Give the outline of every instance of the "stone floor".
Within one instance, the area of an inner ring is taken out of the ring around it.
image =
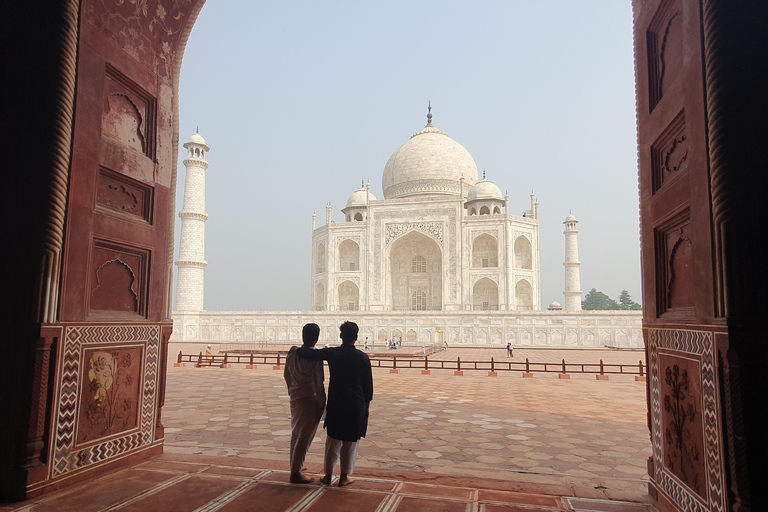
[[[395,474],[360,476],[351,485],[342,488],[312,484],[300,485],[288,484],[288,472],[268,468],[268,461],[163,455],[148,462],[28,502],[17,508],[0,506],[0,510],[32,512],[95,512],[99,511],[144,512],[156,511],[169,512],[243,512],[248,511],[271,512],[596,512],[649,512],[653,510],[648,504],[580,497],[561,492],[557,495],[520,491],[508,482],[492,481],[470,477],[455,479],[437,477],[425,481],[404,479]]]
[[[536,374],[533,379],[523,379],[518,372],[489,377],[486,371],[466,371],[463,377],[440,369],[425,377],[416,369],[394,374],[385,369],[374,369],[374,393],[368,437],[362,440],[352,487],[342,489],[313,485],[287,485],[289,425],[288,399],[281,372],[262,365],[253,371],[243,368],[170,368],[163,420],[166,429],[165,456],[105,478],[104,485],[87,484],[85,493],[69,490],[27,503],[23,509],[38,512],[46,510],[156,510],[395,511],[421,510],[504,511],[648,511],[646,461],[651,452],[646,422],[645,385],[629,376],[612,376],[610,381],[597,381],[593,375],[559,379],[556,374]],[[593,363],[599,361],[633,364],[643,356],[641,352],[515,350],[515,359]],[[324,431],[320,431],[307,457],[307,472],[321,472]],[[452,349],[442,354],[443,358],[489,359],[488,350]]]

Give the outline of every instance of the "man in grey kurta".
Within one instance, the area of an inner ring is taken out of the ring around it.
[[[284,376],[290,399],[291,420],[290,463],[290,483],[309,483],[314,480],[302,473],[306,455],[314,437],[325,406],[324,373],[322,361],[314,361],[300,358],[296,355],[297,347],[292,347],[285,361]],[[303,340],[303,347],[313,351],[318,338],[320,330],[318,324],[310,323],[304,326],[302,334]]]
[[[340,460],[341,470],[339,487],[352,483],[348,475],[353,473],[360,438],[366,436],[369,412],[369,404],[373,397],[373,381],[369,357],[354,346],[359,330],[355,323],[346,322],[340,326],[341,346],[314,350],[302,347],[297,352],[299,357],[315,361],[328,360],[330,372],[325,424],[327,433],[325,457],[325,475],[321,482],[330,485],[336,462]]]

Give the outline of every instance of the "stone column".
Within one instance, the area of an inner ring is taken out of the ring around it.
[[[176,262],[178,273],[176,304],[176,311],[203,311],[204,299],[204,270],[208,263],[204,259],[204,224],[208,217],[205,211],[205,171],[209,167],[204,154],[211,149],[197,132],[183,145],[189,152],[183,163],[186,168],[186,177],[183,207],[178,216],[182,219],[179,257]]]
[[[581,301],[582,292],[580,288],[580,263],[578,257],[578,252],[577,237],[578,231],[576,227],[578,220],[570,213],[564,222],[565,228],[565,259],[564,263],[565,271],[565,289],[564,293],[565,299],[564,309],[568,311],[578,311],[582,310]]]

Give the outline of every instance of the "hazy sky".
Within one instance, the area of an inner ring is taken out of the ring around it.
[[[316,211],[319,226],[325,223],[325,203],[333,204],[333,220],[340,221],[347,198],[365,178],[380,199],[382,170],[391,153],[425,125],[427,101],[432,100],[434,125],[465,147],[489,178],[510,195],[510,213],[521,215],[529,204],[532,188],[540,201],[541,298],[543,308],[553,299],[563,303],[564,219],[571,210],[578,219],[582,291],[596,288],[615,298],[623,288],[640,301],[640,276],[636,141],[631,6],[629,0],[497,1],[390,1],[384,2],[208,0],[195,24],[183,60],[180,87],[180,136],[184,143],[197,127],[211,149],[207,174],[205,308],[209,310],[305,310],[310,304],[311,215]],[[184,181],[183,151],[180,147],[177,210],[182,208]],[[177,217],[176,251],[181,224]]]

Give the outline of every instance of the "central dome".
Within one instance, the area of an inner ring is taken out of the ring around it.
[[[475,161],[465,148],[431,124],[431,106],[427,126],[421,131],[414,135],[394,152],[386,163],[383,173],[382,184],[385,199],[426,195],[450,195],[459,196],[462,192],[461,178],[463,177],[463,196],[478,182],[478,171]]]

